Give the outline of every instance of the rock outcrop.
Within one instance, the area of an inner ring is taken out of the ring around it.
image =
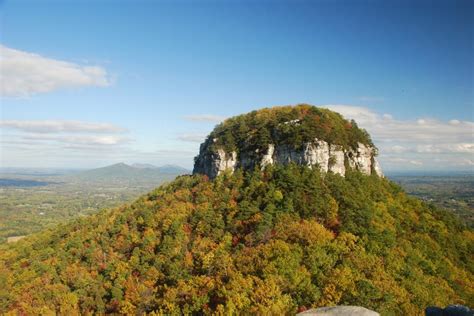
[[[323,172],[331,172],[344,176],[348,170],[357,170],[368,175],[375,174],[383,177],[381,169],[376,159],[377,151],[368,133],[364,130],[358,127],[356,122],[346,120],[338,113],[308,105],[301,105],[266,108],[229,118],[215,127],[200,148],[199,154],[196,158],[193,173],[206,174],[212,179],[225,171],[232,172],[239,168],[245,170],[262,169],[269,165],[277,164],[282,165],[293,163],[319,169]]]
[[[209,150],[205,143],[202,143],[200,150],[200,154],[195,160],[195,164],[194,168],[193,173],[199,173],[208,175],[210,178],[214,178],[222,172],[226,170],[230,170],[234,171],[237,166],[237,154],[235,151],[230,153],[226,153],[223,149],[219,149],[214,152]]]
[[[193,173],[205,174],[211,178],[214,178],[221,173],[227,170],[233,172],[236,168],[251,169],[257,166],[263,168],[268,165],[275,164],[283,164],[294,163],[308,166],[309,167],[317,167],[324,172],[332,172],[344,176],[347,168],[358,170],[367,175],[374,174],[383,176],[381,169],[375,157],[377,153],[375,148],[359,143],[355,149],[346,150],[341,146],[327,143],[326,141],[315,138],[313,142],[305,143],[302,148],[296,149],[289,145],[281,145],[269,144],[266,150],[261,152],[257,150],[253,152],[241,152],[237,153],[236,151],[227,152],[222,148],[213,149],[217,139],[209,139],[201,145],[199,154],[195,159],[195,164]]]
[[[363,307],[355,306],[333,306],[331,307],[324,307],[313,309],[311,309],[301,313],[296,314],[298,315],[305,316],[379,316],[380,314],[376,312]]]

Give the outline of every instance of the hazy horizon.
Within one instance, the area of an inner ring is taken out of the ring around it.
[[[407,175],[420,176],[426,175],[427,176],[446,176],[450,175],[457,176],[461,175],[472,176],[474,175],[474,169],[462,169],[442,170],[432,169],[428,170],[410,169],[406,168],[404,169],[385,169],[383,171],[386,176]],[[40,172],[55,171],[64,171],[77,172],[109,167],[118,164],[123,163],[129,166],[133,166],[133,164],[142,164],[141,162],[118,162],[104,165],[100,165],[89,167],[40,167],[24,166],[18,167],[0,166],[0,174],[11,171],[13,174],[20,171],[36,171]],[[160,165],[150,164],[155,167],[164,167],[171,166],[185,169],[192,172],[193,166],[188,167],[175,164],[166,164]],[[143,164],[149,164],[149,163],[143,161]]]

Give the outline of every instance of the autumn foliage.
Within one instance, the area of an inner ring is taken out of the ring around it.
[[[27,238],[14,245],[0,247],[0,313],[15,315],[55,314],[70,315],[104,313],[145,314],[168,314],[175,315],[196,313],[229,315],[236,314],[291,314],[313,307],[332,305],[361,305],[384,314],[405,315],[419,314],[428,305],[466,304],[473,301],[473,233],[450,214],[408,196],[395,184],[383,178],[363,175],[356,171],[349,171],[345,177],[300,166],[269,166],[265,171],[241,172],[221,175],[212,181],[203,176],[183,176],[128,205],[100,213]]]

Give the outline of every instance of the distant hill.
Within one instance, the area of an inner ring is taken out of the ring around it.
[[[156,166],[151,164],[143,163],[133,163],[135,164],[131,164],[130,166],[135,168],[144,169],[155,169],[159,167]]]
[[[190,171],[184,168],[177,166],[166,165],[161,167],[159,167],[149,164],[140,164],[128,165],[124,163],[118,163],[108,166],[84,171],[74,175],[71,175],[71,178],[79,180],[92,181],[101,181],[99,182],[120,180],[127,181],[148,181],[151,179],[156,179],[160,181],[165,180],[170,180],[179,175],[190,173]]]
[[[131,167],[139,169],[151,169],[156,170],[163,174],[187,174],[191,172],[191,171],[187,169],[180,166],[169,164],[161,166],[156,166],[151,164],[143,163],[135,163],[130,165]]]
[[[164,165],[156,168],[163,174],[187,174],[191,173],[191,171],[182,167],[175,165]]]

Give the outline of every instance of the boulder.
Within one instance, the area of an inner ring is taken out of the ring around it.
[[[297,314],[297,315],[308,316],[367,316],[379,316],[380,314],[376,312],[363,307],[357,306],[334,306],[330,307],[324,307],[312,309]]]

